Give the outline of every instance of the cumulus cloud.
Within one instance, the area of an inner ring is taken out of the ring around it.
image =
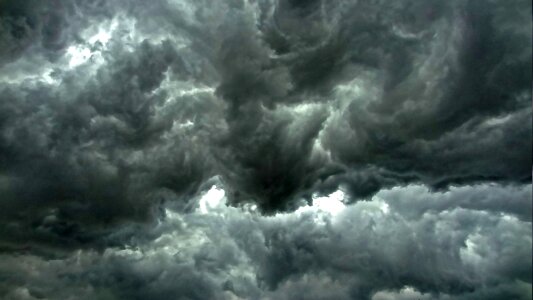
[[[64,299],[77,294],[104,299],[171,298],[178,294],[185,299],[229,298],[276,299],[383,299],[408,297],[454,299],[525,298],[531,285],[530,242],[531,204],[531,2],[406,0],[398,1],[250,0],[200,1],[186,0],[124,1],[22,1],[0,0],[0,246],[3,268],[14,273],[1,288],[12,299]],[[214,183],[225,191],[223,200],[197,203]],[[180,247],[174,248],[166,236],[184,240]],[[73,290],[57,291],[49,287],[70,284]],[[199,246],[208,241],[216,246],[211,250]],[[8,262],[17,253],[22,253],[21,261]],[[43,270],[56,275],[44,278]]]
[[[526,299],[531,295],[531,223],[493,208],[463,207],[472,201],[464,195],[490,193],[488,185],[451,191],[447,194],[429,195],[436,201],[450,202],[450,198],[460,205],[446,205],[445,209],[428,211],[414,215],[395,206],[399,201],[404,208],[417,204],[419,200],[412,197],[413,191],[426,196],[430,192],[417,185],[380,192],[371,201],[348,205],[341,204],[343,192],[337,192],[329,198],[340,203],[340,208],[335,210],[318,206],[303,206],[295,212],[263,216],[252,206],[241,208],[226,206],[227,199],[220,187],[214,186],[195,201],[195,207],[190,213],[184,214],[166,208],[164,214],[153,226],[129,228],[116,232],[115,239],[125,240],[121,246],[109,247],[104,251],[80,250],[59,259],[49,260],[27,253],[14,257],[4,253],[1,260],[6,284],[2,288],[11,299],[68,299],[74,295],[78,299],[367,299],[409,299],[414,296],[423,299]],[[315,196],[315,201],[325,200]]]

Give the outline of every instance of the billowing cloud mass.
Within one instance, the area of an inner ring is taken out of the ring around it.
[[[256,299],[531,299],[532,268],[531,111],[532,22],[530,1],[478,0],[337,0],[152,0],[0,0],[0,299]]]

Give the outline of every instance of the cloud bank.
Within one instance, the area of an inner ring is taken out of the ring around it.
[[[223,190],[214,186],[195,201],[195,209],[186,215],[165,210],[158,221],[149,226],[133,225],[115,233],[111,238],[122,241],[121,246],[109,247],[103,251],[79,250],[61,258],[46,259],[27,252],[12,259],[5,253],[0,261],[10,283],[4,289],[9,290],[8,299],[162,299],[457,299],[526,299],[531,296],[531,222],[520,219],[520,214],[502,213],[492,206],[501,202],[487,194],[490,186],[456,188],[444,193],[432,193],[425,187],[416,185],[381,191],[370,201],[358,202],[354,205],[343,205],[343,192],[336,192],[328,198],[314,198],[315,203],[327,199],[337,203],[338,208],[331,206],[303,206],[294,212],[262,217],[253,206],[242,209],[225,205],[226,198]],[[506,193],[523,206],[530,205],[531,188],[495,188],[500,193]],[[447,202],[446,209],[418,210],[405,209],[416,205],[424,197],[429,202]],[[485,195],[489,200],[477,207],[465,208],[474,196]]]

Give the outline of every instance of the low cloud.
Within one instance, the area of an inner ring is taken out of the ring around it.
[[[254,207],[236,208],[227,206],[223,190],[214,186],[196,201],[195,209],[186,215],[165,208],[165,213],[152,227],[125,227],[116,233],[115,239],[122,239],[124,244],[100,252],[80,250],[60,259],[48,260],[29,254],[18,255],[16,260],[5,253],[1,260],[2,268],[10,273],[4,289],[14,299],[31,299],[35,298],[66,299],[76,293],[78,299],[166,299],[178,296],[187,299],[290,299],[294,298],[317,299],[401,299],[415,296],[424,299],[488,299],[509,298],[526,299],[531,293],[531,224],[499,210],[465,206],[470,203],[469,194],[490,194],[503,188],[483,186],[453,190],[445,194],[429,195],[419,185],[382,191],[370,201],[344,206],[336,213],[314,206],[305,206],[292,213],[261,216]],[[413,192],[443,203],[440,209],[414,214],[402,208],[418,205],[419,200],[412,197]],[[512,188],[507,188],[508,195],[513,195]],[[26,298],[13,295],[31,295]]]

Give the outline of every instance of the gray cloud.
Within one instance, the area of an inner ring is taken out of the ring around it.
[[[418,297],[424,299],[473,299],[524,298],[531,281],[531,263],[523,264],[531,252],[531,141],[531,2],[402,0],[398,1],[294,1],[290,0],[226,1],[15,1],[0,1],[0,246],[3,268],[16,273],[2,289],[12,299],[68,298],[71,293],[95,298],[167,299],[181,293],[184,299],[248,298],[257,299],[349,299]],[[299,207],[338,190],[345,192],[345,203],[354,203],[334,219],[318,224],[315,212],[298,213]],[[197,198],[215,183],[224,188],[228,204],[245,209],[256,206],[260,213],[243,214],[236,208],[221,208],[220,215],[198,215]],[[171,256],[156,239],[182,231],[181,235],[207,238],[216,249],[198,249],[184,241],[183,256]],[[55,274],[49,278],[30,275],[28,264]],[[73,285],[73,290],[57,292],[45,286]],[[21,253],[23,262],[8,263],[14,254]],[[179,215],[169,222],[165,208]],[[379,213],[378,205],[387,205],[390,213]],[[75,250],[83,263],[73,263]]]
[[[393,299],[415,296],[425,299],[493,299],[507,298],[526,299],[531,293],[531,224],[494,208],[460,207],[469,203],[468,194],[492,194],[494,188],[489,186],[462,189],[439,195],[418,192],[420,198],[424,195],[446,203],[440,209],[414,215],[408,211],[395,208],[414,206],[421,201],[411,195],[422,187],[411,186],[381,192],[370,201],[348,206],[333,214],[308,205],[295,212],[262,217],[258,212],[225,206],[222,190],[212,189],[198,201],[194,210],[187,214],[166,210],[166,218],[153,227],[137,228],[135,238],[125,243],[126,247],[111,247],[102,252],[81,250],[59,260],[47,260],[27,254],[14,260],[7,254],[0,260],[7,280],[6,293],[12,295],[25,293],[50,299],[67,298],[75,292],[80,299],[123,299],[169,299],[323,299]],[[129,236],[128,230],[122,230],[122,235]]]

